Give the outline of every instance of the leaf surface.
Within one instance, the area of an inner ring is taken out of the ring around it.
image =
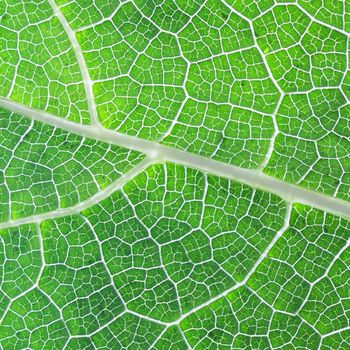
[[[38,0],[22,1],[2,0],[0,7],[0,255],[0,349],[67,350],[110,349],[196,350],[348,349],[350,345],[349,270],[350,262],[350,193],[349,64],[350,8],[346,1],[329,1],[154,0],[146,1]]]

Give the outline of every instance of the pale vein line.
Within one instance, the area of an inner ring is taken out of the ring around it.
[[[19,225],[32,223],[34,222],[38,223],[43,220],[51,219],[64,216],[76,214],[87,208],[88,208],[108,197],[114,192],[121,188],[130,181],[136,176],[147,168],[152,163],[152,159],[147,157],[131,169],[131,170],[124,174],[119,178],[103,190],[97,193],[88,199],[74,206],[45,213],[26,217],[2,223],[0,223],[0,229],[17,226]]]
[[[139,317],[143,317],[151,322],[154,322],[169,326],[177,325],[179,326],[182,320],[186,318],[190,315],[207,306],[211,304],[215,301],[223,297],[225,297],[231,292],[245,285],[249,279],[254,273],[263,260],[264,260],[277,241],[283,234],[287,230],[289,226],[290,219],[292,208],[291,204],[286,204],[286,211],[283,224],[274,237],[259,257],[251,269],[247,274],[244,279],[232,287],[219,294],[203,303],[195,307],[189,311],[183,314],[176,320],[172,322],[161,322],[157,320],[147,316],[141,315],[132,311],[128,310],[128,312],[134,314]]]
[[[292,203],[297,202],[314,207],[333,214],[350,218],[350,202],[309,190],[305,188],[285,182],[276,178],[269,176],[258,170],[240,168],[240,167],[224,163],[198,155],[170,147],[155,142],[137,138],[98,126],[89,126],[76,123],[60,118],[54,116],[46,112],[27,107],[4,98],[0,98],[0,106],[9,110],[23,115],[30,118],[65,130],[82,136],[121,146],[147,154],[154,162],[160,162],[167,161],[191,167],[201,171],[223,177],[243,183],[255,188],[259,188],[268,192],[278,195],[286,201]],[[48,219],[52,213],[41,215]],[[16,220],[16,222],[24,221],[25,219]],[[129,175],[128,180],[133,179]]]
[[[346,36],[346,37],[350,37],[350,33],[342,29],[336,27],[330,24],[323,21],[317,19],[313,16],[307,11],[298,3],[294,3],[294,5],[298,7],[300,10],[302,12],[313,22],[332,30],[342,34]]]
[[[48,0],[49,3],[64,29],[70,41],[76,57],[81,73],[85,90],[91,122],[94,125],[99,125],[99,121],[93,92],[92,83],[85,60],[84,60],[82,51],[80,46],[76,38],[75,32],[71,28],[59,8],[56,4],[54,0]]]
[[[311,294],[315,285],[319,283],[321,281],[329,276],[330,271],[338,260],[339,260],[341,256],[350,246],[350,237],[345,243],[341,249],[335,254],[332,260],[327,267],[327,268],[322,275],[312,282],[310,283],[309,281],[309,291],[307,295],[302,303],[299,307],[296,313],[297,314],[305,321],[307,321],[298,313],[304,308],[305,304],[309,301],[309,297]],[[321,335],[323,338],[329,335],[327,334],[323,335]]]
[[[226,296],[231,292],[245,285],[249,279],[256,270],[261,263],[266,257],[270,251],[277,241],[288,228],[289,226],[290,217],[292,208],[289,203],[286,207],[286,211],[284,223],[280,230],[276,234],[264,251],[259,257],[251,269],[243,280],[232,287],[226,290],[222,293],[210,299],[204,303],[194,308],[188,312],[182,315],[179,319],[169,325],[175,324],[179,324],[180,322],[191,314],[197,311],[219,299]]]

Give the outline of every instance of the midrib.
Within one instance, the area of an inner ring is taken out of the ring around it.
[[[0,98],[0,107],[27,117],[50,125],[84,137],[90,138],[117,145],[143,153],[147,156],[147,165],[166,161],[187,166],[211,174],[223,177],[243,183],[252,187],[258,188],[277,195],[290,203],[296,202],[308,205],[330,213],[350,218],[350,202],[349,202],[282,181],[276,178],[269,176],[258,170],[246,169],[224,163],[198,155],[177,149],[154,142],[119,133],[115,131],[106,129],[100,126],[91,126],[78,124],[55,116],[49,113],[31,108],[17,103],[5,98]],[[127,174],[108,187],[108,191],[102,191],[97,198],[101,200],[106,197],[129,181],[141,171],[131,171]],[[32,222],[38,220],[40,215],[11,221],[11,226],[25,222]],[[45,219],[54,216],[52,212],[45,214]],[[145,161],[140,167],[145,167]],[[7,224],[2,223],[0,228]],[[70,209],[69,214],[74,211]],[[135,170],[139,170],[137,165]],[[81,206],[76,211],[81,210]]]

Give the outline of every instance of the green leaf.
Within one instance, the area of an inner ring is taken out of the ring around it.
[[[345,350],[350,348],[350,72],[349,64],[350,6],[347,1],[193,0],[104,1],[100,0],[1,0],[0,11],[0,348],[6,350],[193,350]]]

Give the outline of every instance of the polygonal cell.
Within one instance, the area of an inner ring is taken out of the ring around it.
[[[136,316],[128,313],[125,313],[106,327],[100,330],[95,334],[92,337],[94,348],[99,350],[122,349],[150,349],[150,347],[157,339],[161,334],[164,328],[162,325]]]
[[[89,198],[107,186],[118,178],[126,171],[138,163],[143,157],[138,153],[72,134],[49,125],[31,121],[19,115],[0,109],[0,148],[2,155],[0,161],[1,166],[0,177],[0,191],[3,195],[0,200],[0,206],[1,210],[0,219],[5,222],[10,217],[14,219],[42,213],[61,208],[71,207]]]
[[[67,329],[60,316],[59,310],[55,306],[39,289],[33,289],[12,303],[1,325],[1,344],[3,348],[10,350],[25,349],[29,348],[35,350],[39,350],[47,348],[58,349],[62,349],[68,340],[69,335]]]
[[[52,9],[49,3],[41,1],[22,3],[17,4],[11,1],[5,1],[4,15],[1,19],[2,31],[0,42],[0,76],[4,78],[5,83],[0,90],[1,95],[34,108],[45,110],[55,115],[66,118],[79,123],[88,124],[90,120],[82,77],[72,45],[58,18],[52,15]]]
[[[213,56],[239,50],[254,45],[249,23],[238,15],[234,13],[225,5],[221,1],[208,0],[198,13],[179,34],[179,39],[182,51],[184,55],[189,61],[194,62],[212,57]]]

